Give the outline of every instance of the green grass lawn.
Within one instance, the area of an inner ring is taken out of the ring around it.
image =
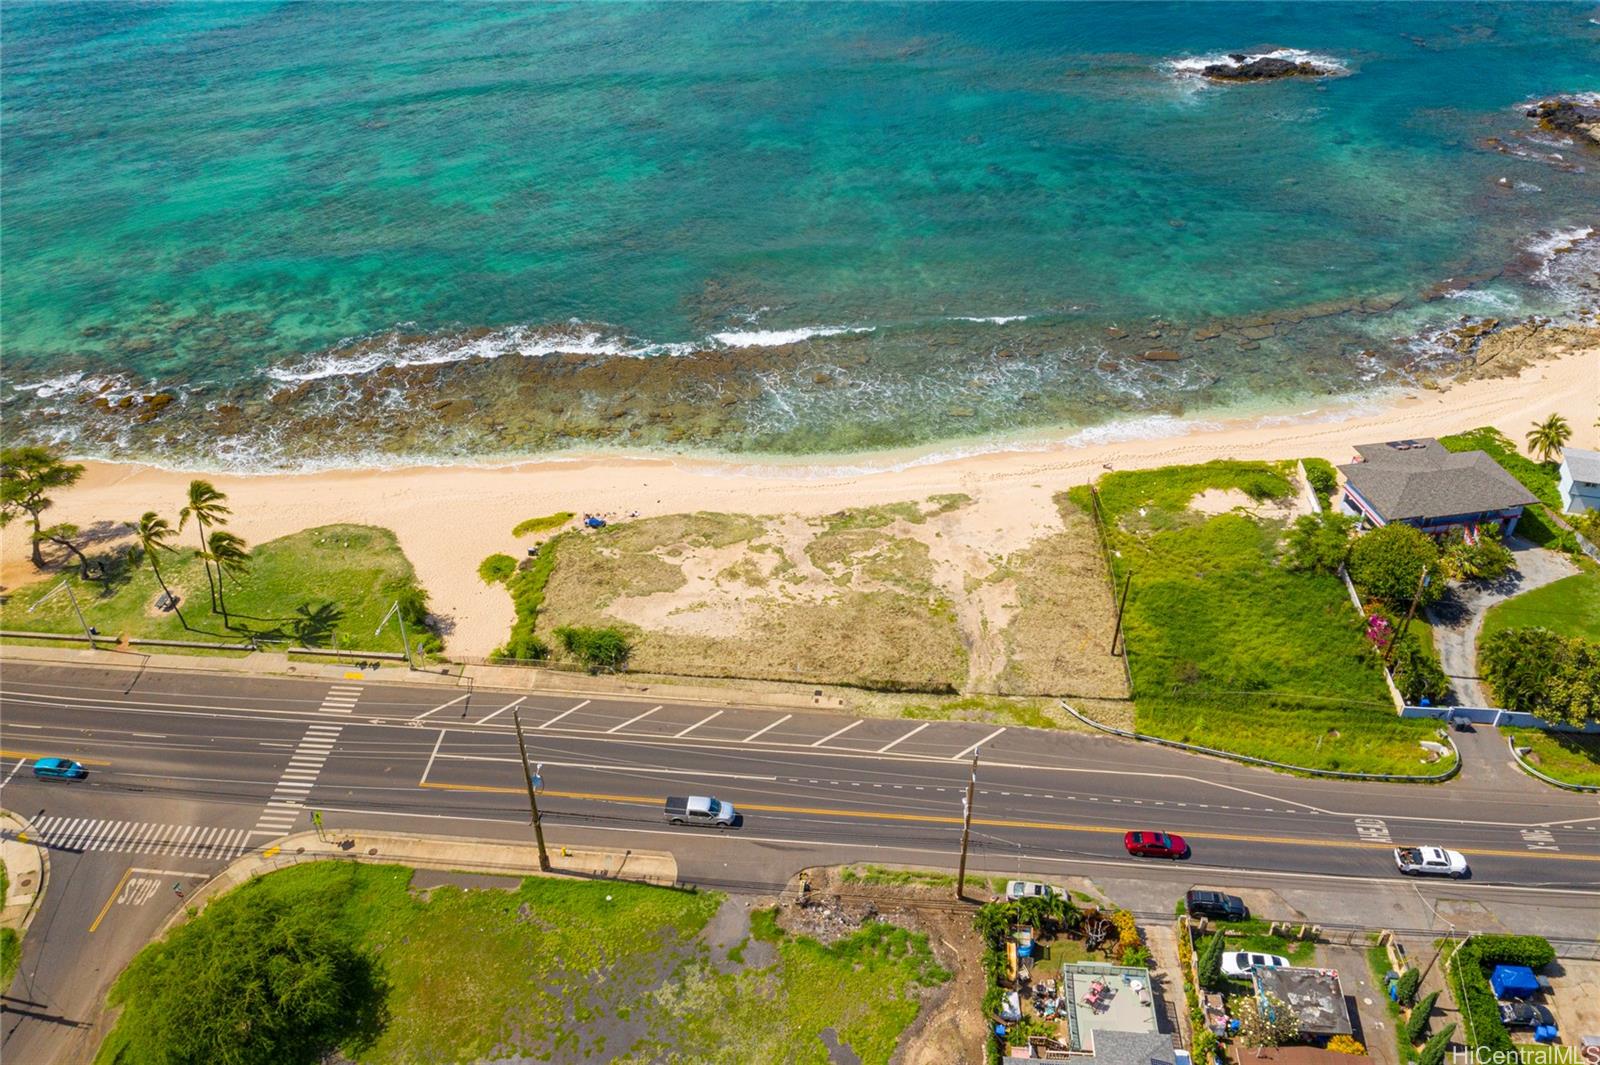
[[[1100,479],[1101,498],[1118,577],[1134,574],[1125,623],[1140,731],[1310,768],[1427,775],[1442,767],[1422,763],[1418,741],[1431,735],[1432,725],[1396,718],[1378,662],[1364,638],[1360,621],[1337,577],[1285,571],[1277,562],[1283,522],[1234,513],[1208,517],[1189,508],[1189,500],[1203,489],[1238,489],[1257,501],[1292,496],[1291,463],[1229,462],[1113,473]]]
[[[15,975],[20,962],[20,937],[15,929],[3,928],[0,932],[0,989],[8,988]],[[3,862],[0,862],[0,905],[4,904],[9,884],[9,875]]]
[[[1581,785],[1600,786],[1600,735],[1553,732],[1529,729],[1517,729],[1512,734],[1515,744],[1531,748],[1527,758],[1540,772],[1567,783]]]
[[[70,577],[86,620],[113,641],[118,636],[227,643],[244,643],[252,632],[261,638],[311,646],[373,651],[401,651],[403,642],[393,622],[373,634],[397,597],[408,603],[408,628],[415,647],[438,649],[438,638],[422,627],[415,573],[390,530],[366,526],[336,525],[309,529],[254,547],[249,571],[226,578],[225,595],[233,626],[230,630],[210,607],[210,592],[202,564],[193,551],[165,553],[157,560],[168,585],[178,596],[187,627],[175,614],[159,612],[154,605],[161,591],[147,562],[123,563],[109,585]],[[59,574],[15,590],[0,606],[0,629],[70,633],[82,631],[67,595],[59,593],[30,615],[28,608],[59,585]]]
[[[219,907],[249,904],[249,893],[269,894],[296,909],[310,907],[374,963],[381,1001],[376,1025],[364,1029],[339,1050],[362,1063],[465,1062],[523,1056],[530,1060],[828,1061],[819,1033],[830,1028],[866,1062],[885,1063],[921,1005],[914,989],[949,978],[933,962],[925,937],[876,922],[830,946],[780,932],[766,910],[755,913],[751,934],[771,945],[758,963],[742,961],[752,951],[747,939],[730,952],[732,967],[698,937],[724,900],[717,893],[695,893],[628,883],[505,878],[508,890],[443,886],[423,893],[410,889],[411,869],[319,861],[270,874],[219,899],[193,923],[208,921]],[[112,1000],[129,1002],[96,1061],[132,1063],[124,1021],[138,1007],[138,960],[113,988]]]
[[[1600,642],[1600,572],[1586,570],[1542,587],[1520,594],[1493,607],[1486,615],[1479,643],[1494,632],[1510,628],[1543,627],[1568,637],[1577,637]]]

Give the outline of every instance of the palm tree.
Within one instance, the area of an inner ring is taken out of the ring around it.
[[[1536,422],[1526,436],[1529,451],[1545,462],[1553,461],[1560,453],[1571,437],[1572,431],[1566,419],[1559,414],[1553,412],[1543,422]]]
[[[160,586],[185,629],[189,628],[178,604],[178,600],[165,583],[157,561],[157,554],[160,549],[175,553],[175,549],[168,542],[176,533],[170,523],[155,512],[151,511],[142,515],[137,524],[136,536]]]
[[[200,556],[203,562],[211,592],[212,609],[216,611],[218,604],[217,580],[213,580],[207,537],[208,526],[224,526],[231,511],[224,503],[227,497],[206,480],[191,480],[188,491],[188,504],[180,512],[179,532],[185,526],[191,517],[196,521],[200,542]]]
[[[224,618],[225,627],[231,627],[224,596],[223,577],[225,573],[236,575],[246,571],[251,558],[244,539],[222,529],[210,533],[207,545],[207,559],[217,567],[217,600]]]

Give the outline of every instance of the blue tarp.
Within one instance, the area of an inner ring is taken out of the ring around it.
[[[1497,998],[1506,999],[1528,998],[1539,991],[1538,980],[1530,967],[1524,966],[1497,965],[1492,972],[1490,981],[1492,989]]]

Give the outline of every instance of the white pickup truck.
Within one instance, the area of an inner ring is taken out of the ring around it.
[[[731,827],[736,824],[739,816],[733,804],[720,801],[714,797],[700,796],[668,797],[665,803],[664,815],[666,820],[675,825],[689,824],[723,828]]]
[[[1403,875],[1435,875],[1459,878],[1468,874],[1467,861],[1461,853],[1435,846],[1397,847],[1394,851],[1396,866]]]

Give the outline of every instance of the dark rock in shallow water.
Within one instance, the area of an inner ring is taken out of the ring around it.
[[[1587,95],[1578,97],[1557,97],[1540,101],[1525,112],[1526,116],[1536,119],[1540,128],[1565,135],[1591,146],[1600,146],[1600,96]]]
[[[1180,361],[1183,356],[1178,350],[1169,348],[1150,349],[1142,353],[1140,358],[1146,361],[1159,361],[1163,362]]]
[[[1247,81],[1266,80],[1290,77],[1322,77],[1331,75],[1337,72],[1334,68],[1323,66],[1304,59],[1294,60],[1267,55],[1253,57],[1242,54],[1229,54],[1229,63],[1215,63],[1206,65],[1201,72],[1204,77],[1214,80],[1229,81]]]

